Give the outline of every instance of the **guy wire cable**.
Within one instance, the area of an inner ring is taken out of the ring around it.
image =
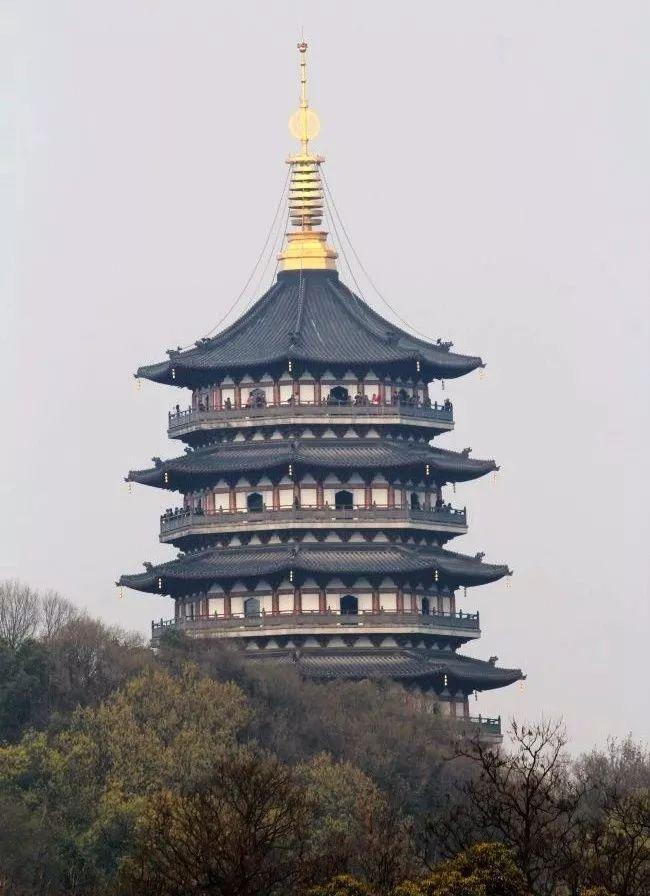
[[[288,169],[284,182],[281,195],[270,227],[261,251],[249,276],[236,299],[224,314],[208,332],[204,334],[203,339],[210,337],[221,325],[236,307],[242,299],[253,278],[256,271],[265,253],[268,244],[275,227],[277,219],[281,209],[289,180],[290,170]],[[185,346],[181,346],[178,350],[185,350],[194,347],[196,343],[192,343]]]
[[[339,221],[342,231],[345,236],[354,257],[363,273],[381,301],[388,307],[398,320],[414,333],[429,342],[433,342],[433,338],[422,333],[415,328],[398,313],[383,295],[376,285],[361,261],[349,236],[335,202],[324,171],[322,173],[322,179],[333,209]]]

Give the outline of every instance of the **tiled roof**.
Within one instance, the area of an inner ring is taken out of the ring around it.
[[[483,690],[505,686],[523,678],[521,670],[500,668],[488,662],[446,651],[400,648],[367,648],[302,650],[296,663],[295,651],[261,651],[248,655],[247,660],[260,663],[295,663],[300,672],[310,678],[320,680],[358,680],[365,679],[420,680],[446,674],[457,684]]]
[[[464,454],[406,442],[371,439],[354,439],[320,440],[310,439],[296,442],[285,440],[262,442],[230,442],[197,450],[183,456],[165,461],[156,467],[129,472],[129,480],[149,485],[172,488],[189,487],[199,479],[231,473],[258,471],[263,472],[293,464],[330,470],[339,469],[401,469],[429,464],[431,475],[441,481],[464,481],[477,478],[498,468],[493,460],[472,459]],[[165,484],[165,472],[168,480]]]
[[[258,369],[290,358],[308,364],[343,365],[392,365],[419,360],[430,377],[451,378],[460,376],[482,365],[481,358],[450,353],[446,348],[415,337],[385,320],[340,281],[336,272],[322,271],[282,272],[272,287],[235,323],[213,338],[201,340],[197,346],[185,351],[171,352],[167,361],[139,368],[137,375],[154,381],[182,386],[219,379],[221,375],[249,368]]]
[[[487,564],[476,558],[434,547],[421,547],[392,543],[379,544],[367,543],[310,543],[306,545],[289,544],[260,546],[214,547],[148,568],[145,573],[122,576],[118,584],[142,591],[169,594],[181,594],[204,590],[221,580],[287,574],[290,570],[307,573],[342,574],[421,574],[426,578],[438,571],[441,581],[456,585],[477,585],[495,581],[510,573],[507,566]]]

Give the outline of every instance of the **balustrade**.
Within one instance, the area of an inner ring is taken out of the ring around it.
[[[401,415],[437,420],[449,424],[453,423],[453,405],[448,401],[442,403],[412,399],[381,403],[366,399],[365,401],[325,399],[319,402],[302,401],[298,399],[276,403],[272,402],[253,403],[242,407],[237,407],[231,404],[218,408],[211,408],[206,405],[182,409],[178,406],[168,413],[170,431],[196,423],[213,421],[240,420],[252,417],[276,417],[285,416],[289,413],[293,416],[326,415],[341,416],[353,413],[360,416],[375,417]]]
[[[259,522],[278,523],[284,521],[308,522],[313,521],[377,521],[402,520],[430,522],[435,521],[465,527],[467,523],[466,509],[457,509],[449,506],[415,509],[407,507],[390,507],[386,505],[376,505],[370,508],[357,506],[350,509],[309,505],[302,505],[298,508],[292,507],[274,510],[266,508],[260,511],[251,511],[244,509],[234,511],[214,510],[192,510],[180,508],[160,515],[161,535],[207,522],[214,525],[241,524],[248,522]]]
[[[430,629],[460,629],[468,631],[480,631],[480,613],[446,613],[433,611],[429,614],[386,610],[382,608],[376,611],[364,610],[348,614],[328,609],[324,611],[278,611],[271,613],[262,611],[254,616],[236,612],[227,617],[214,614],[198,614],[166,620],[152,621],[152,637],[158,637],[164,631],[170,629],[201,629],[212,628],[235,629],[239,628],[250,629],[282,628],[288,624],[293,626],[356,626],[379,627],[417,626]]]

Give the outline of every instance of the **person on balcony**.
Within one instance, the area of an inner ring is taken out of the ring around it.
[[[228,396],[225,400],[224,405],[224,409],[228,411],[232,409],[232,400]]]

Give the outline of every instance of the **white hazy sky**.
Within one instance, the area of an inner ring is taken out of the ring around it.
[[[108,621],[146,631],[151,618],[170,615],[168,601],[127,591],[121,601],[113,584],[119,574],[172,555],[157,543],[158,514],[170,497],[139,486],[130,497],[121,477],[130,469],[179,451],[165,436],[166,411],[179,399],[173,389],[147,384],[138,392],[131,374],[139,364],[162,359],[166,348],[191,342],[217,322],[241,288],[263,243],[285,176],[284,158],[292,146],[285,124],[297,101],[295,43],[302,25],[311,44],[310,97],[323,122],[317,149],[327,155],[327,176],[356,249],[384,294],[418,329],[488,361],[487,373],[447,384],[457,416],[457,432],[438,443],[495,458],[503,466],[495,484],[491,479],[459,487],[455,502],[469,505],[471,532],[457,548],[514,568],[510,589],[499,583],[470,591],[462,606],[480,609],[484,635],[472,652],[527,671],[526,686],[482,695],[475,710],[504,715],[564,714],[576,749],[603,742],[608,734],[650,737],[648,569],[649,128],[650,8],[646,0],[504,0],[452,2],[218,2],[214,0],[4,0],[0,5],[3,124],[0,194],[2,421],[0,574],[58,590]],[[382,313],[391,316],[362,278],[363,295]]]

